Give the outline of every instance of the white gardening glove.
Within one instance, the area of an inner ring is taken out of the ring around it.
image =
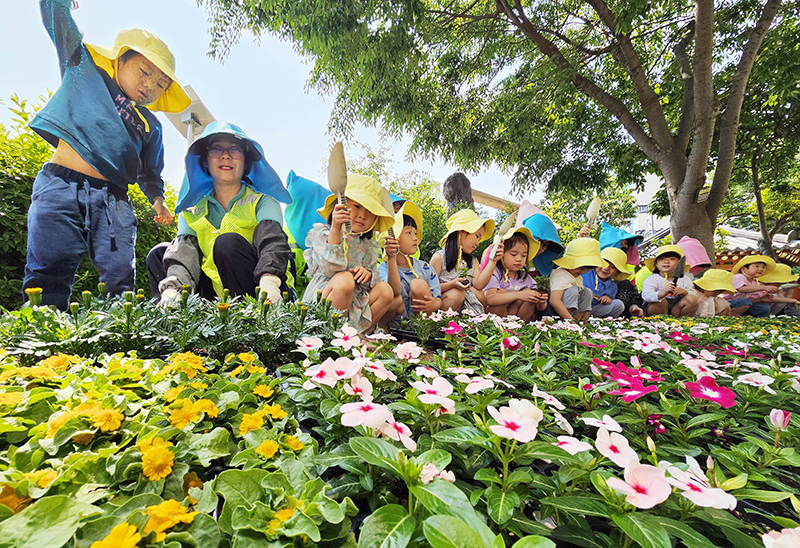
[[[159,306],[164,307],[172,307],[177,305],[180,292],[172,288],[167,288],[162,291]]]
[[[276,303],[282,300],[280,288],[281,283],[279,278],[277,276],[264,274],[260,279],[259,284],[260,292],[266,292],[266,298],[272,303]]]

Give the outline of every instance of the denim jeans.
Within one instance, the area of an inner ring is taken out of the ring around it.
[[[27,259],[23,288],[42,288],[42,305],[53,305],[62,310],[67,309],[75,275],[83,254],[88,252],[91,261],[111,295],[134,289],[136,231],[137,221],[130,201],[107,187],[95,188],[103,183],[72,170],[47,164],[38,174],[34,184],[27,222],[28,226]]]

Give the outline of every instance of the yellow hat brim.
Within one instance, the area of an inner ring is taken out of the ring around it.
[[[344,193],[346,198],[360,204],[377,217],[371,229],[380,232],[386,232],[394,223],[394,213],[387,211],[380,200],[380,184],[374,178],[352,173],[348,175],[348,182]],[[316,211],[327,221],[330,217],[337,202],[337,197],[332,194],[326,198],[325,205]]]
[[[119,32],[118,38],[123,37],[122,41],[117,41],[113,48],[92,44],[85,44],[95,64],[115,78],[116,60],[128,50],[133,50],[142,55],[146,58],[168,77],[172,80],[171,84],[153,104],[145,105],[149,110],[174,113],[182,112],[191,106],[192,101],[179,82],[175,73],[174,64],[168,60],[174,57],[164,43],[151,33],[137,29]],[[141,36],[141,40],[136,40],[137,36]]]
[[[467,219],[453,219],[464,210],[460,210],[451,216],[448,220],[448,232],[440,239],[439,243],[440,247],[444,247],[447,239],[452,234],[463,230],[471,234],[476,232],[483,226],[487,227],[480,241],[481,242],[485,241],[491,238],[495,229],[495,221],[491,219],[482,219],[475,214]]]
[[[668,245],[660,247],[656,251],[655,256],[644,260],[644,264],[651,272],[655,272],[655,264],[659,256],[669,253],[675,253],[679,255],[679,258],[684,258],[685,254],[682,248],[676,245]]]
[[[534,239],[530,230],[527,227],[511,228],[501,238],[503,242],[504,242],[510,238],[516,233],[520,233],[524,234],[528,242],[528,255],[527,262],[529,263],[533,261],[537,254],[540,247],[540,242]]]
[[[633,271],[629,270],[627,262],[627,255],[621,249],[615,248],[607,248],[601,251],[601,257],[617,269],[618,273],[611,277],[616,281],[622,281],[630,278],[634,273]],[[619,254],[609,250],[615,250],[620,252]]]
[[[608,263],[602,256],[600,251],[599,242],[590,238],[577,238],[566,245],[565,250],[565,254],[560,258],[553,260],[553,263],[560,267],[567,269],[573,269],[583,267],[606,267]]]
[[[422,240],[423,228],[423,217],[421,212],[417,205],[407,200],[395,214],[393,228],[396,238],[400,235],[404,226],[404,221],[403,216],[406,215],[412,218],[417,226],[417,237],[420,242]]]
[[[773,273],[776,268],[776,262],[770,257],[762,255],[750,255],[739,260],[731,271],[734,275],[739,273],[742,267],[758,262],[762,262],[766,264],[766,268],[762,277]]]
[[[712,280],[705,280],[701,277],[699,280],[695,280],[693,283],[699,287],[707,291],[721,291],[725,293],[732,294],[737,293],[733,286],[722,281]]]
[[[762,276],[758,280],[763,283],[776,283],[780,284],[797,282],[798,276],[792,274],[791,269],[788,265],[778,264],[773,272]]]

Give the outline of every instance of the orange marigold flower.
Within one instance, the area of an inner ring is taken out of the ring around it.
[[[278,443],[272,440],[264,440],[256,449],[256,453],[261,455],[268,459],[272,458],[276,454],[280,447]]]
[[[103,540],[94,542],[90,548],[136,548],[141,538],[136,526],[124,522],[115,526],[107,536]]]
[[[174,462],[174,453],[168,449],[174,444],[159,437],[140,442],[138,446],[142,454],[143,474],[151,481],[156,481],[165,478],[171,473]]]
[[[183,400],[183,404],[182,407],[176,408],[171,410],[170,418],[170,422],[174,428],[182,429],[190,423],[197,422],[200,418],[199,411],[196,407],[195,404],[188,400]]]
[[[179,523],[191,523],[193,519],[199,512],[188,512],[188,508],[184,507],[177,501],[169,498],[160,504],[147,507],[146,513],[150,516],[144,528],[145,536],[151,531],[156,531],[156,540],[160,542],[165,539],[166,535],[165,531]]]
[[[260,411],[250,414],[244,413],[239,431],[240,435],[244,435],[254,430],[260,429],[263,425],[263,421],[264,411]]]
[[[219,414],[219,410],[216,406],[211,400],[207,399],[201,399],[194,403],[196,410],[204,413],[210,418],[216,418]]]
[[[124,419],[124,415],[117,409],[103,409],[92,414],[92,422],[94,426],[98,428],[103,432],[107,432],[116,430],[120,427],[121,423]]]
[[[253,393],[259,396],[267,398],[274,394],[274,390],[267,385],[258,385],[253,389]]]
[[[72,441],[77,444],[82,445],[89,445],[93,441],[95,437],[93,433],[81,433],[83,434],[78,434],[72,437]]]
[[[285,442],[293,451],[298,451],[303,449],[304,445],[297,437],[293,436],[288,436]]]
[[[11,509],[15,514],[25,509],[34,500],[29,496],[20,497],[17,496],[14,488],[6,484],[0,492],[0,504],[4,505]]]

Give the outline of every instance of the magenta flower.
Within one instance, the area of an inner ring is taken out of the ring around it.
[[[770,413],[769,417],[772,424],[776,429],[781,430],[787,428],[791,420],[792,413],[783,410],[773,409]]]
[[[681,342],[683,343],[698,339],[692,337],[687,334],[683,334],[682,332],[673,331],[666,336],[672,339],[676,342]]]
[[[612,477],[607,480],[608,486],[620,493],[626,495],[626,501],[640,509],[648,509],[666,500],[671,492],[671,488],[666,479],[664,472],[658,468],[651,465],[645,465],[634,463],[625,468],[624,476],[625,481]]]
[[[502,343],[504,347],[512,351],[520,350],[521,346],[521,342],[519,338],[515,336],[511,336],[503,339]]]
[[[582,346],[591,348],[598,349],[606,348],[607,346],[604,344],[597,344],[591,343],[584,341],[579,341],[578,344]]]
[[[640,383],[633,383],[628,387],[607,392],[611,395],[623,395],[622,400],[627,403],[635,400],[647,394],[658,390],[657,386],[653,385],[645,387]]]
[[[392,420],[393,417],[391,412],[386,406],[369,402],[356,402],[342,405],[339,410],[342,412],[341,421],[342,425],[347,426],[355,426],[362,425],[368,427],[377,429],[383,426],[385,422]]]
[[[513,439],[522,443],[526,443],[534,439],[538,432],[538,421],[531,417],[524,417],[510,407],[503,407],[499,410],[492,406],[488,406],[489,413],[498,424],[490,426],[490,430],[497,435],[504,438]]]
[[[600,453],[620,467],[626,468],[630,465],[639,463],[638,455],[630,446],[628,440],[620,434],[616,433],[610,433],[605,427],[598,430],[595,446]]]
[[[440,329],[447,335],[457,335],[461,333],[463,329],[457,322],[451,321],[448,323],[448,327]]]
[[[736,404],[735,399],[736,394],[729,388],[718,386],[713,377],[705,376],[700,378],[697,382],[688,382],[685,386],[690,392],[690,397],[708,400],[717,403],[724,408],[729,408]]]

